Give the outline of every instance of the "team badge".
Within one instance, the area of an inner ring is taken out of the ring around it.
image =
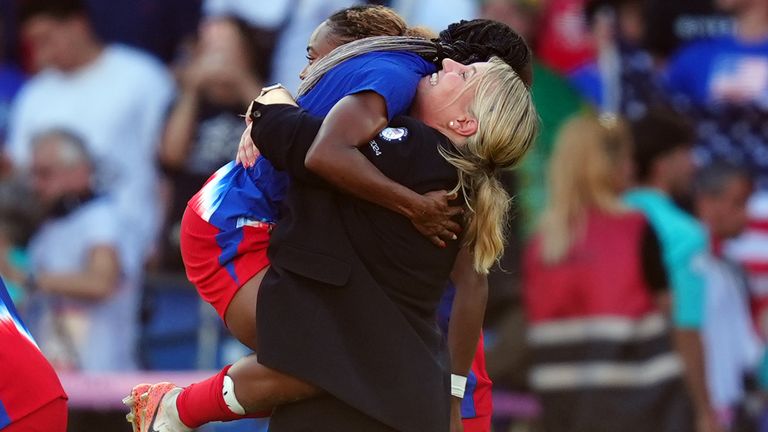
[[[385,128],[380,134],[381,138],[387,141],[401,141],[405,139],[408,135],[408,128]]]

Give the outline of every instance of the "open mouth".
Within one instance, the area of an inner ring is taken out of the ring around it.
[[[438,81],[438,73],[436,72],[430,76],[430,80],[429,81],[432,86],[433,86],[437,85]]]

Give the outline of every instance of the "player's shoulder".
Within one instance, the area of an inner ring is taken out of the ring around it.
[[[410,141],[422,139],[428,137],[436,139],[444,138],[444,136],[424,123],[413,117],[405,115],[398,115],[392,119],[388,126],[378,136],[378,138],[386,141]]]
[[[374,140],[385,146],[401,143],[408,144],[405,146],[398,146],[408,149],[400,151],[409,153],[411,155],[417,155],[421,158],[434,159],[440,162],[445,162],[437,149],[441,147],[449,152],[455,149],[452,143],[446,136],[417,119],[406,115],[400,115],[392,119],[387,128],[383,129]]]

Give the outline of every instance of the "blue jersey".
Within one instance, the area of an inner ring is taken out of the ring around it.
[[[267,225],[277,222],[279,205],[286,193],[288,182],[287,175],[274,169],[266,159],[259,157],[253,167],[245,168],[233,161],[219,169],[189,202],[190,207],[203,219],[222,231],[220,241],[223,251],[222,262],[227,261],[226,256],[234,256],[241,235],[239,227]],[[421,78],[436,71],[435,66],[415,54],[399,52],[374,52],[352,58],[331,69],[310,91],[298,100],[300,106],[315,116],[325,116],[335,104],[345,96],[367,91],[377,92],[385,99],[389,119],[406,112],[415,94],[417,86]]]

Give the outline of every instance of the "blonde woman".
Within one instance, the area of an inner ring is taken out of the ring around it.
[[[533,387],[541,398],[545,431],[676,431],[693,430],[682,375],[682,366],[671,346],[667,321],[657,304],[667,296],[667,281],[656,236],[643,216],[623,206],[620,195],[629,185],[632,172],[632,146],[630,134],[622,120],[583,115],[569,121],[560,133],[550,165],[549,200],[537,233],[526,251],[524,270],[525,305],[529,325],[528,336],[534,360],[530,378]]]

